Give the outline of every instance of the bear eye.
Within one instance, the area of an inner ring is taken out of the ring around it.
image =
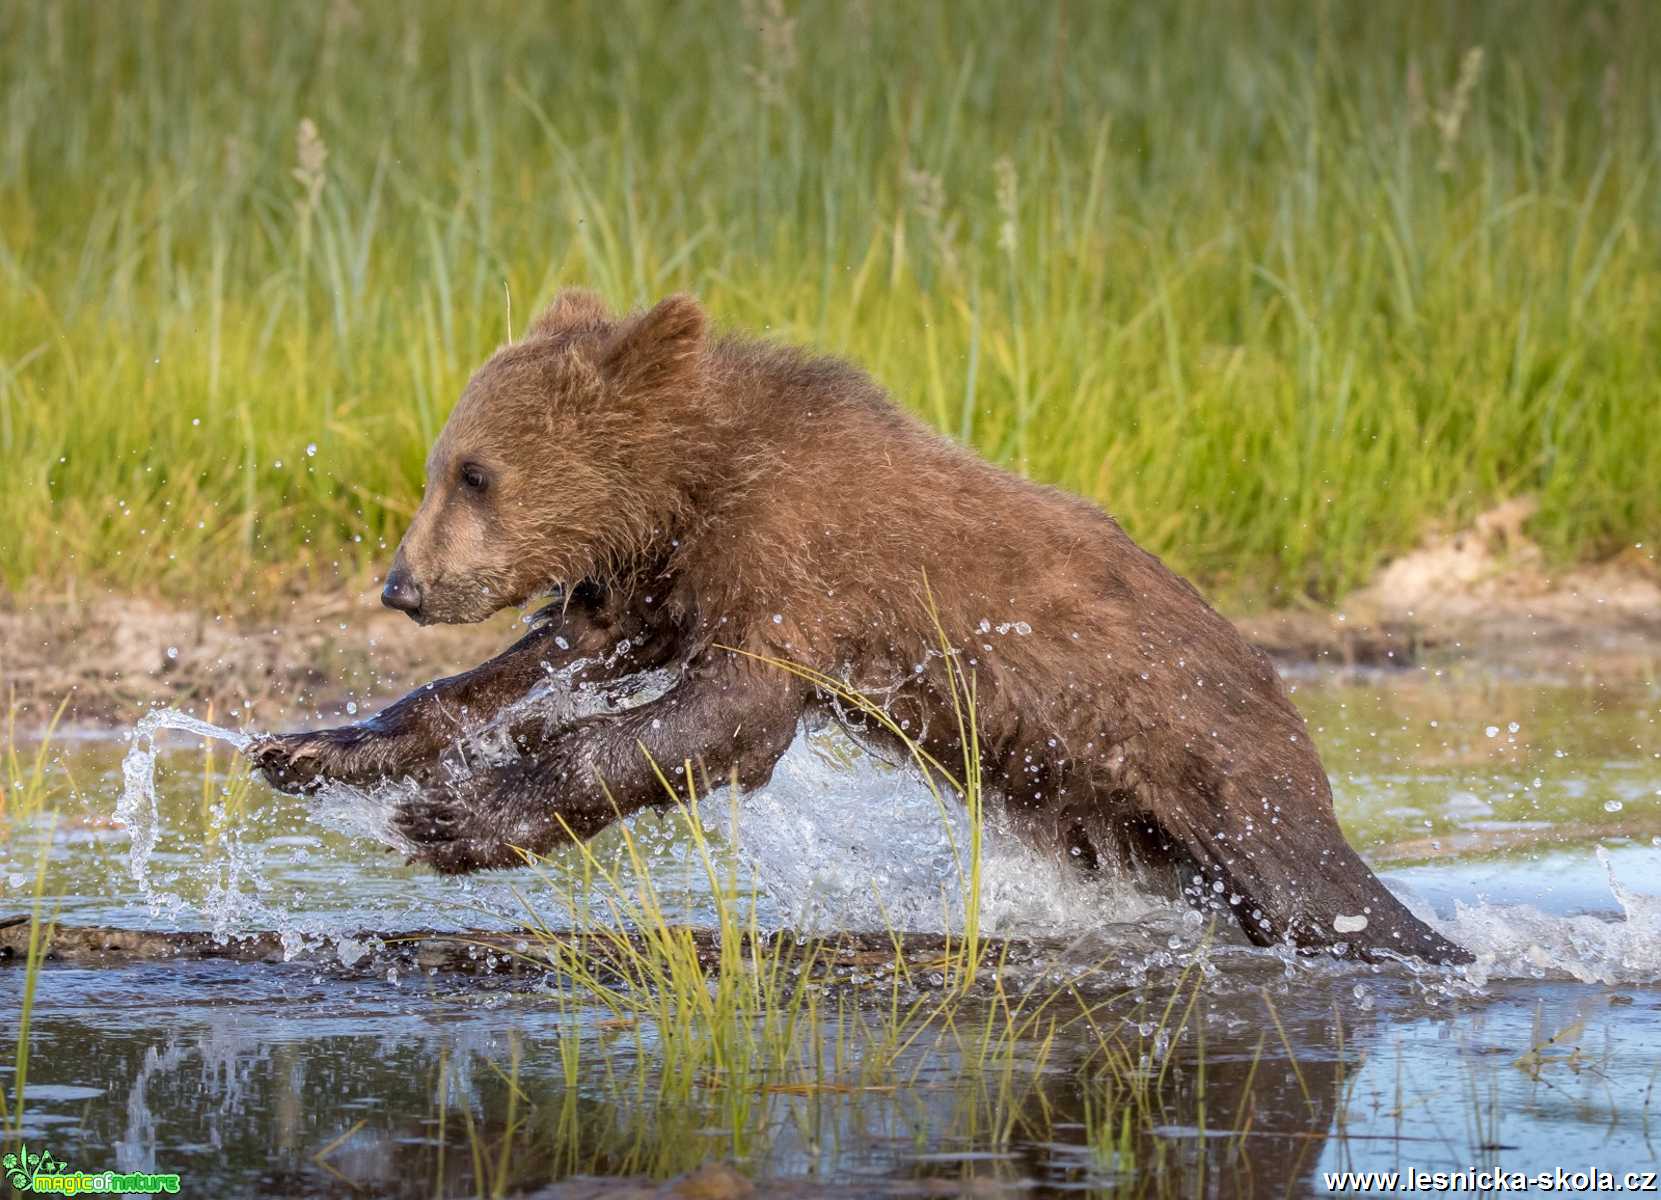
[[[470,490],[477,492],[482,492],[486,489],[488,482],[488,477],[483,468],[475,464],[467,463],[460,468],[459,476],[463,485]]]

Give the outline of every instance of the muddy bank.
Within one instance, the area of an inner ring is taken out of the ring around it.
[[[1307,662],[1341,666],[1396,667],[1423,665],[1452,670],[1469,669],[1572,682],[1603,680],[1652,683],[1661,675],[1661,574],[1655,547],[1639,544],[1604,562],[1553,568],[1523,530],[1535,507],[1527,499],[1508,502],[1479,517],[1469,528],[1428,538],[1419,548],[1387,564],[1372,581],[1332,612],[1274,612],[1237,618],[1249,636],[1284,665]]]
[[[96,599],[0,597],[0,699],[15,698],[24,727],[42,725],[63,702],[65,723],[95,726],[130,725],[142,708],[159,703],[181,706],[229,724],[265,726],[331,719],[373,708],[431,678],[466,669],[510,644],[518,635],[520,615],[508,612],[480,625],[420,627],[380,605],[376,590],[326,593],[295,601],[279,613],[239,614],[185,609],[142,598],[108,596]]]
[[[221,721],[265,727],[341,719],[379,706],[425,680],[470,667],[508,645],[518,634],[520,614],[506,613],[478,626],[420,628],[381,606],[375,589],[367,587],[295,599],[276,614],[243,615],[187,610],[137,598],[0,597],[0,697],[15,697],[23,727],[39,726],[65,701],[65,721],[81,725],[127,725],[147,704],[164,703],[212,713]],[[1421,548],[1389,564],[1368,587],[1350,596],[1338,611],[1284,610],[1230,616],[1287,671],[1306,667],[1464,670],[1576,682],[1595,680],[1652,683],[1661,677],[1661,573],[1653,547],[1633,547],[1612,560],[1553,571],[1521,530],[1530,509],[1521,502],[1499,507],[1458,533],[1429,539]]]

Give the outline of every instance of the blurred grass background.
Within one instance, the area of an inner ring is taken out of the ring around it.
[[[705,2],[128,3],[0,1],[0,582],[15,594],[86,585],[255,609],[275,590],[367,579],[418,500],[423,455],[470,370],[562,283],[588,283],[622,306],[694,289],[720,320],[855,358],[926,419],[1009,467],[1097,499],[1145,543],[1237,605],[1334,601],[1423,533],[1521,493],[1541,500],[1530,531],[1557,560],[1595,558],[1661,533],[1660,8],[1633,2],[1257,3]]]

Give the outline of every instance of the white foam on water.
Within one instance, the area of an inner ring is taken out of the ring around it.
[[[967,810],[956,793],[943,789],[937,794],[913,767],[888,765],[861,748],[832,724],[801,733],[775,768],[769,784],[740,798],[735,810],[729,793],[706,797],[699,815],[709,829],[731,832],[782,924],[803,931],[891,929],[910,932],[961,932],[966,924],[971,832]],[[1088,874],[1030,846],[1004,824],[996,797],[986,797],[979,895],[979,930],[986,935],[1064,936],[1178,910],[1108,871]]]
[[[1661,897],[1633,891],[1618,880],[1607,850],[1600,846],[1593,851],[1605,874],[1620,916],[1593,914],[1562,915],[1544,912],[1532,905],[1455,901],[1453,913],[1444,917],[1429,912],[1412,896],[1403,896],[1409,907],[1449,939],[1473,952],[1478,961],[1462,970],[1467,979],[1480,987],[1491,979],[1519,978],[1534,979],[1566,975],[1583,982],[1610,985],[1661,982]]]

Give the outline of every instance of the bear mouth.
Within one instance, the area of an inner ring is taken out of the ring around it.
[[[583,585],[586,581],[579,581],[575,584],[568,584],[563,581],[553,581],[537,593],[533,598],[541,602],[529,619],[531,624],[538,624],[559,618],[565,613],[570,599]]]

